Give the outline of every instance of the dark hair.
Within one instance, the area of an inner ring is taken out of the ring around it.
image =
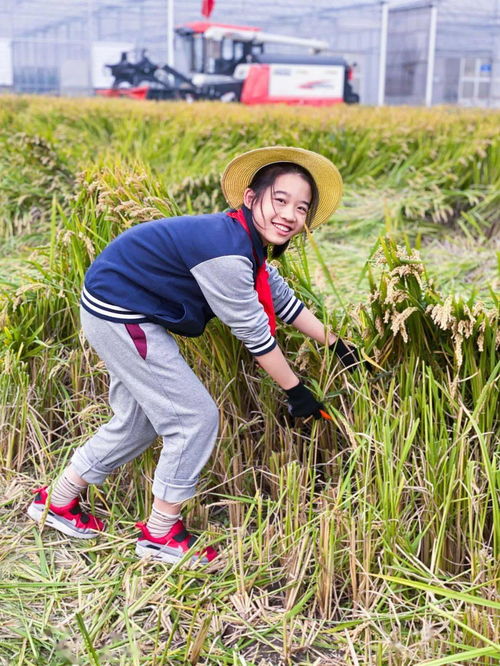
[[[313,219],[317,209],[319,197],[316,184],[310,173],[304,168],[294,163],[282,162],[267,165],[255,173],[248,187],[253,190],[255,194],[252,204],[252,212],[255,205],[260,203],[262,207],[262,201],[264,194],[270,186],[272,189],[277,178],[282,175],[295,173],[303,177],[309,185],[311,189],[311,201],[307,213],[306,222],[308,223]],[[276,258],[282,255],[289,245],[289,240],[283,244],[279,245],[273,245],[271,258]]]

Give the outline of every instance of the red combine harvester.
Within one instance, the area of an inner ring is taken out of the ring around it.
[[[200,21],[189,23],[176,29],[186,48],[190,71],[186,75],[167,65],[160,67],[151,62],[143,52],[138,63],[129,63],[126,52],[122,54],[121,62],[108,66],[114,78],[112,89],[96,90],[98,95],[154,99],[184,99],[190,101],[205,99],[241,102],[245,104],[260,104],[281,103],[319,106],[359,102],[359,96],[353,92],[351,84],[352,72],[344,58],[327,54],[329,47],[326,42],[265,33],[254,27],[219,24]],[[265,44],[277,44],[307,48],[311,53],[307,55],[265,53]]]

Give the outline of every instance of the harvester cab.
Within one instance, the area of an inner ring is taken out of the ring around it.
[[[351,83],[352,71],[344,59],[328,53],[330,48],[328,43],[320,40],[298,38],[263,32],[258,27],[226,25],[200,21],[187,24],[176,29],[176,33],[183,39],[192,82],[204,97],[254,104],[281,102],[291,104],[332,105],[340,102],[353,103],[359,102],[359,96],[353,92]],[[264,52],[267,44],[308,49],[304,55],[292,55]]]

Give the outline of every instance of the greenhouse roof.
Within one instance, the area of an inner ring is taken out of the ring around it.
[[[2,0],[0,7],[0,33],[5,37],[19,38],[36,36],[42,36],[45,31],[61,28],[73,22],[81,23],[104,16],[111,17],[119,12],[146,12],[150,18],[164,19],[167,9],[167,0],[59,0],[55,2],[45,2],[41,0]],[[363,0],[359,1],[337,0],[333,8],[331,0],[316,0],[312,3],[306,3],[302,0],[216,0],[211,18],[215,21],[241,22],[243,16],[250,22],[265,28],[278,22],[287,25],[292,25],[311,15],[319,19],[326,19],[340,11],[357,8],[363,14],[362,10],[372,10],[382,3],[378,0]],[[482,24],[490,27],[492,17],[500,19],[500,0],[437,0],[441,21]],[[201,14],[201,0],[174,0],[174,21],[178,23],[199,18]],[[426,1],[418,3],[413,0],[388,0],[389,8],[431,3]]]

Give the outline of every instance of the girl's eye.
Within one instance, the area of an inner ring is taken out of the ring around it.
[[[286,203],[284,199],[282,198],[276,197],[276,201],[280,202],[278,203],[284,203],[282,204]]]

